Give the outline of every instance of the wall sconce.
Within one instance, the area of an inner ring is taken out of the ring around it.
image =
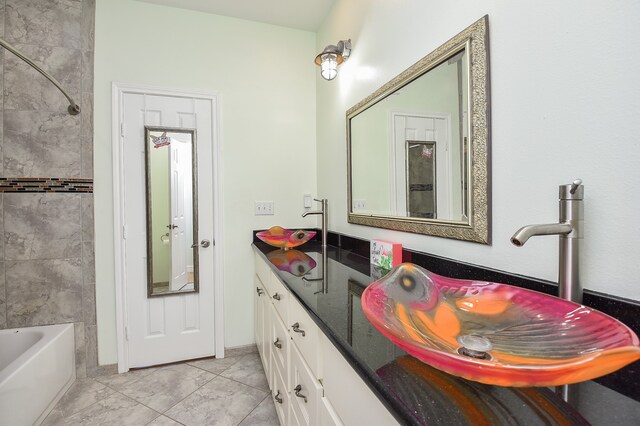
[[[327,45],[322,52],[316,56],[315,63],[321,67],[321,74],[324,79],[331,80],[337,76],[337,66],[349,58],[351,51],[351,39],[347,40],[341,40],[335,45]]]

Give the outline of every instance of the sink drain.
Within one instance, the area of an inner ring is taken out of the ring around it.
[[[459,354],[478,359],[483,359],[487,360],[491,359],[491,355],[486,352],[490,351],[494,347],[488,339],[478,335],[462,335],[457,338],[457,342],[463,346],[458,349]]]

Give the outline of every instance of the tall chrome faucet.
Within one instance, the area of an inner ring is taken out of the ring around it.
[[[301,217],[305,217],[308,215],[322,215],[322,247],[325,248],[327,244],[327,225],[328,221],[327,216],[327,209],[328,199],[313,199],[316,201],[321,203],[321,210],[317,211],[313,211],[309,210],[304,212]]]
[[[580,256],[580,246],[583,239],[583,205],[584,187],[581,179],[577,179],[570,184],[559,186],[559,223],[534,225],[525,226],[520,229],[512,236],[511,241],[515,246],[523,246],[530,237],[538,235],[559,235],[559,297],[578,303],[582,303],[582,289],[579,276]]]

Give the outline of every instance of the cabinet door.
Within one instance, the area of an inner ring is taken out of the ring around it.
[[[323,380],[324,396],[330,400],[335,411],[346,426],[357,426],[361,425],[374,426],[385,426],[398,425],[398,423],[380,401],[367,386],[344,358],[327,338],[323,334],[320,340],[320,350],[325,366]]]
[[[273,373],[274,380],[272,390],[272,395],[276,411],[281,425],[289,425],[290,397],[287,391],[284,381],[278,371],[275,368]]]
[[[344,426],[341,420],[335,411],[329,400],[325,397],[321,398],[320,413],[320,426]]]
[[[259,278],[255,275],[255,282],[256,292],[254,298],[255,312],[254,310],[255,320],[254,324],[256,341],[270,389],[272,387],[273,377],[272,379],[270,334],[271,322],[271,305],[266,291]]]
[[[290,334],[295,344],[313,373],[313,378],[322,379],[321,364],[321,359],[318,352],[319,342],[319,336],[322,332],[302,306],[294,297],[290,297],[289,306],[289,325]]]
[[[284,381],[284,385],[289,388],[288,372],[289,358],[289,347],[291,343],[291,340],[288,335],[286,327],[277,313],[276,308],[272,306],[272,314],[270,324],[270,339],[272,359],[272,368],[280,373]]]
[[[320,399],[323,395],[322,385],[316,380],[313,373],[303,359],[295,344],[290,346],[290,397],[291,411],[294,412],[297,419],[302,425],[313,426],[318,425]]]

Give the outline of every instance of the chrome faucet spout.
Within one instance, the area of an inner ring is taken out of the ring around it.
[[[302,215],[302,217],[306,217],[308,215],[322,215],[325,213],[321,211],[305,211]]]
[[[566,235],[572,232],[573,228],[569,223],[556,223],[552,224],[544,224],[528,225],[521,228],[511,237],[511,242],[517,246],[523,246],[532,236],[543,235]]]

